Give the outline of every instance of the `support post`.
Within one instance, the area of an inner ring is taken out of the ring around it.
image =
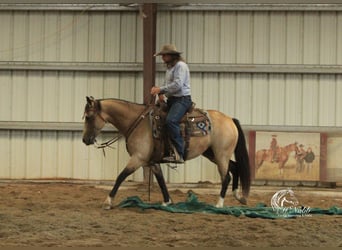
[[[146,3],[148,4],[143,4],[143,61],[143,74],[144,90],[143,88],[144,96],[144,104],[149,104],[151,100],[150,90],[155,84],[155,75],[156,61],[154,56],[153,56],[156,51],[156,4],[150,3]]]
[[[150,104],[152,100],[152,97],[150,93],[151,88],[155,85],[155,68],[156,66],[154,54],[156,51],[156,13],[157,5],[154,3],[147,3],[143,5],[142,11],[143,25],[143,92],[144,104]],[[149,183],[151,171],[148,167],[143,167],[144,183]]]

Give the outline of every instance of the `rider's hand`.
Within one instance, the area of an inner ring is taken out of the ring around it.
[[[159,102],[165,102],[165,100],[166,98],[164,94],[162,94],[158,95],[159,98]]]
[[[160,93],[160,88],[159,87],[155,87],[155,86],[151,88],[151,92],[150,93],[154,96]]]

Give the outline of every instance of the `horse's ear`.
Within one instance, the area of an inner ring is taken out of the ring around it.
[[[89,96],[91,97],[87,96],[86,97],[87,103],[90,105],[92,105],[95,99],[93,98],[95,97]]]
[[[91,103],[91,99],[87,96],[86,95],[86,100],[89,105]]]

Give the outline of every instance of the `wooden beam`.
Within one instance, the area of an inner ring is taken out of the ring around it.
[[[143,94],[144,104],[147,104],[151,102],[150,90],[155,84],[155,73],[156,67],[154,54],[156,50],[156,13],[157,5],[152,3],[143,4],[142,12],[141,15],[143,19],[143,79],[143,83],[144,85],[143,90]]]
[[[156,66],[154,54],[156,50],[156,13],[157,5],[152,3],[143,4],[140,15],[143,19],[143,96],[144,104],[148,104],[153,101],[152,97],[150,93],[151,88],[155,85],[155,74]],[[143,175],[144,183],[149,183],[151,176],[150,167],[143,167]]]

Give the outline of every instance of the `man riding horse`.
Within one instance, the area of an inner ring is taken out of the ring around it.
[[[160,87],[152,87],[151,92],[152,96],[158,94],[160,102],[164,102],[166,95],[167,101],[168,113],[166,119],[165,125],[171,140],[176,148],[174,156],[167,156],[162,159],[167,162],[184,163],[184,141],[181,135],[179,122],[187,111],[192,106],[190,83],[190,75],[188,66],[184,61],[180,54],[183,53],[178,51],[174,45],[164,45],[161,51],[154,56],[158,56],[161,55],[166,67],[166,73],[164,85]]]

